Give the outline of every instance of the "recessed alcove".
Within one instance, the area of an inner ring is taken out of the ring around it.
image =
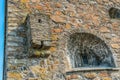
[[[109,14],[110,18],[115,19],[119,19],[120,17],[120,9],[113,7],[112,6],[109,10]]]
[[[71,35],[70,36],[68,40],[67,46],[67,50],[68,48],[67,53],[69,57],[71,66],[74,70],[72,71],[76,70],[78,71],[83,69],[84,70],[95,70],[93,69],[101,70],[105,69],[108,70],[106,69],[116,70],[113,68],[116,68],[115,62],[113,57],[112,52],[109,47],[103,40],[96,36],[92,34],[88,33],[75,33]]]

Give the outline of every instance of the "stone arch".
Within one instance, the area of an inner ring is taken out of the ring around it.
[[[104,35],[99,32],[95,31],[96,30],[88,29],[79,28],[75,29],[71,29],[65,32],[64,32],[60,35],[58,36],[60,37],[59,42],[58,53],[61,52],[62,52],[64,56],[65,62],[67,61],[67,64],[65,64],[66,68],[65,71],[66,69],[66,71],[71,69],[75,67],[73,66],[72,66],[70,58],[68,54],[67,55],[68,51],[67,45],[69,38],[70,40],[70,36],[73,34],[80,33],[86,33],[94,35],[97,37],[99,37],[100,40],[104,42],[104,43],[107,47],[109,50],[112,57],[113,63],[113,65],[111,66],[106,66],[109,67],[116,67],[116,63],[115,63],[113,54],[114,52],[111,47],[109,43],[107,43],[105,37],[104,39]],[[106,67],[104,66],[106,65],[102,66],[100,67]],[[97,65],[96,67],[98,67]]]
[[[68,48],[68,52],[67,52],[70,58],[70,61],[73,68],[84,67],[113,67],[115,66],[114,63],[111,50],[108,47],[103,40],[102,40],[98,37],[92,34],[88,33],[75,33],[71,35],[68,41],[67,48]]]

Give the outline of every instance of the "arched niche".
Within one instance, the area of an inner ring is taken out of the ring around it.
[[[98,37],[92,34],[88,33],[75,33],[70,35],[68,40],[67,43],[67,53],[69,57],[72,68],[87,67],[115,67],[115,65],[112,53],[108,46],[107,46],[105,42]]]
[[[109,14],[110,18],[116,19],[120,19],[120,9],[113,7],[112,6],[109,10]]]

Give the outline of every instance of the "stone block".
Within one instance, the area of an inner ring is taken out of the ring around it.
[[[55,7],[60,8],[62,7],[62,4],[58,2],[55,4]]]
[[[51,52],[55,52],[57,50],[56,47],[52,47],[49,49]]]
[[[71,25],[67,23],[65,26],[66,29],[70,29],[71,27]]]
[[[72,79],[78,79],[78,75],[77,74],[73,74],[69,77]]]
[[[112,40],[111,38],[112,42],[120,42],[120,39],[118,38],[112,38]]]
[[[102,80],[113,80],[109,77],[103,77]]]
[[[34,6],[34,7],[39,10],[43,10],[43,6],[39,5],[38,5]],[[35,0],[33,0],[33,1],[34,1]]]
[[[51,15],[50,17],[53,21],[58,22],[65,23],[67,20],[66,16],[61,16],[55,15]]]
[[[97,77],[92,80],[101,80],[101,78],[99,77]]]
[[[89,79],[94,79],[97,75],[97,74],[93,72],[91,73],[85,73],[84,76]]]
[[[10,42],[6,45],[11,46],[17,46],[15,47],[20,46],[18,43],[12,42]]]
[[[58,40],[58,35],[54,34],[53,36],[52,34],[52,40],[55,41],[53,40]]]
[[[53,32],[58,33],[62,32],[64,30],[57,28],[59,29],[53,29]]]
[[[119,49],[120,48],[119,44],[111,44],[112,48],[117,49]]]
[[[55,14],[56,15],[58,15],[59,16],[64,14],[60,11],[56,11]]]
[[[109,76],[108,72],[101,72],[97,75],[100,77],[108,77]]]
[[[110,32],[110,30],[106,27],[101,27],[100,30],[100,32]]]
[[[8,72],[7,75],[7,77],[12,78],[18,79],[22,79],[22,77],[20,73],[16,72]]]

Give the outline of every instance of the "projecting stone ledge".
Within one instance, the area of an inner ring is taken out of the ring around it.
[[[101,68],[74,68],[70,70],[66,71],[66,73],[78,72],[87,71],[100,71],[107,70],[112,71],[116,71],[120,70],[120,68],[108,67],[105,67]]]
[[[26,21],[26,25],[28,29],[27,34],[28,43],[29,41],[32,45],[33,46],[37,46],[35,47],[39,46],[40,48],[41,45],[50,46],[51,44],[51,26],[53,23],[51,19],[49,18],[51,17],[45,14],[40,13],[38,14],[32,14],[28,15]]]

